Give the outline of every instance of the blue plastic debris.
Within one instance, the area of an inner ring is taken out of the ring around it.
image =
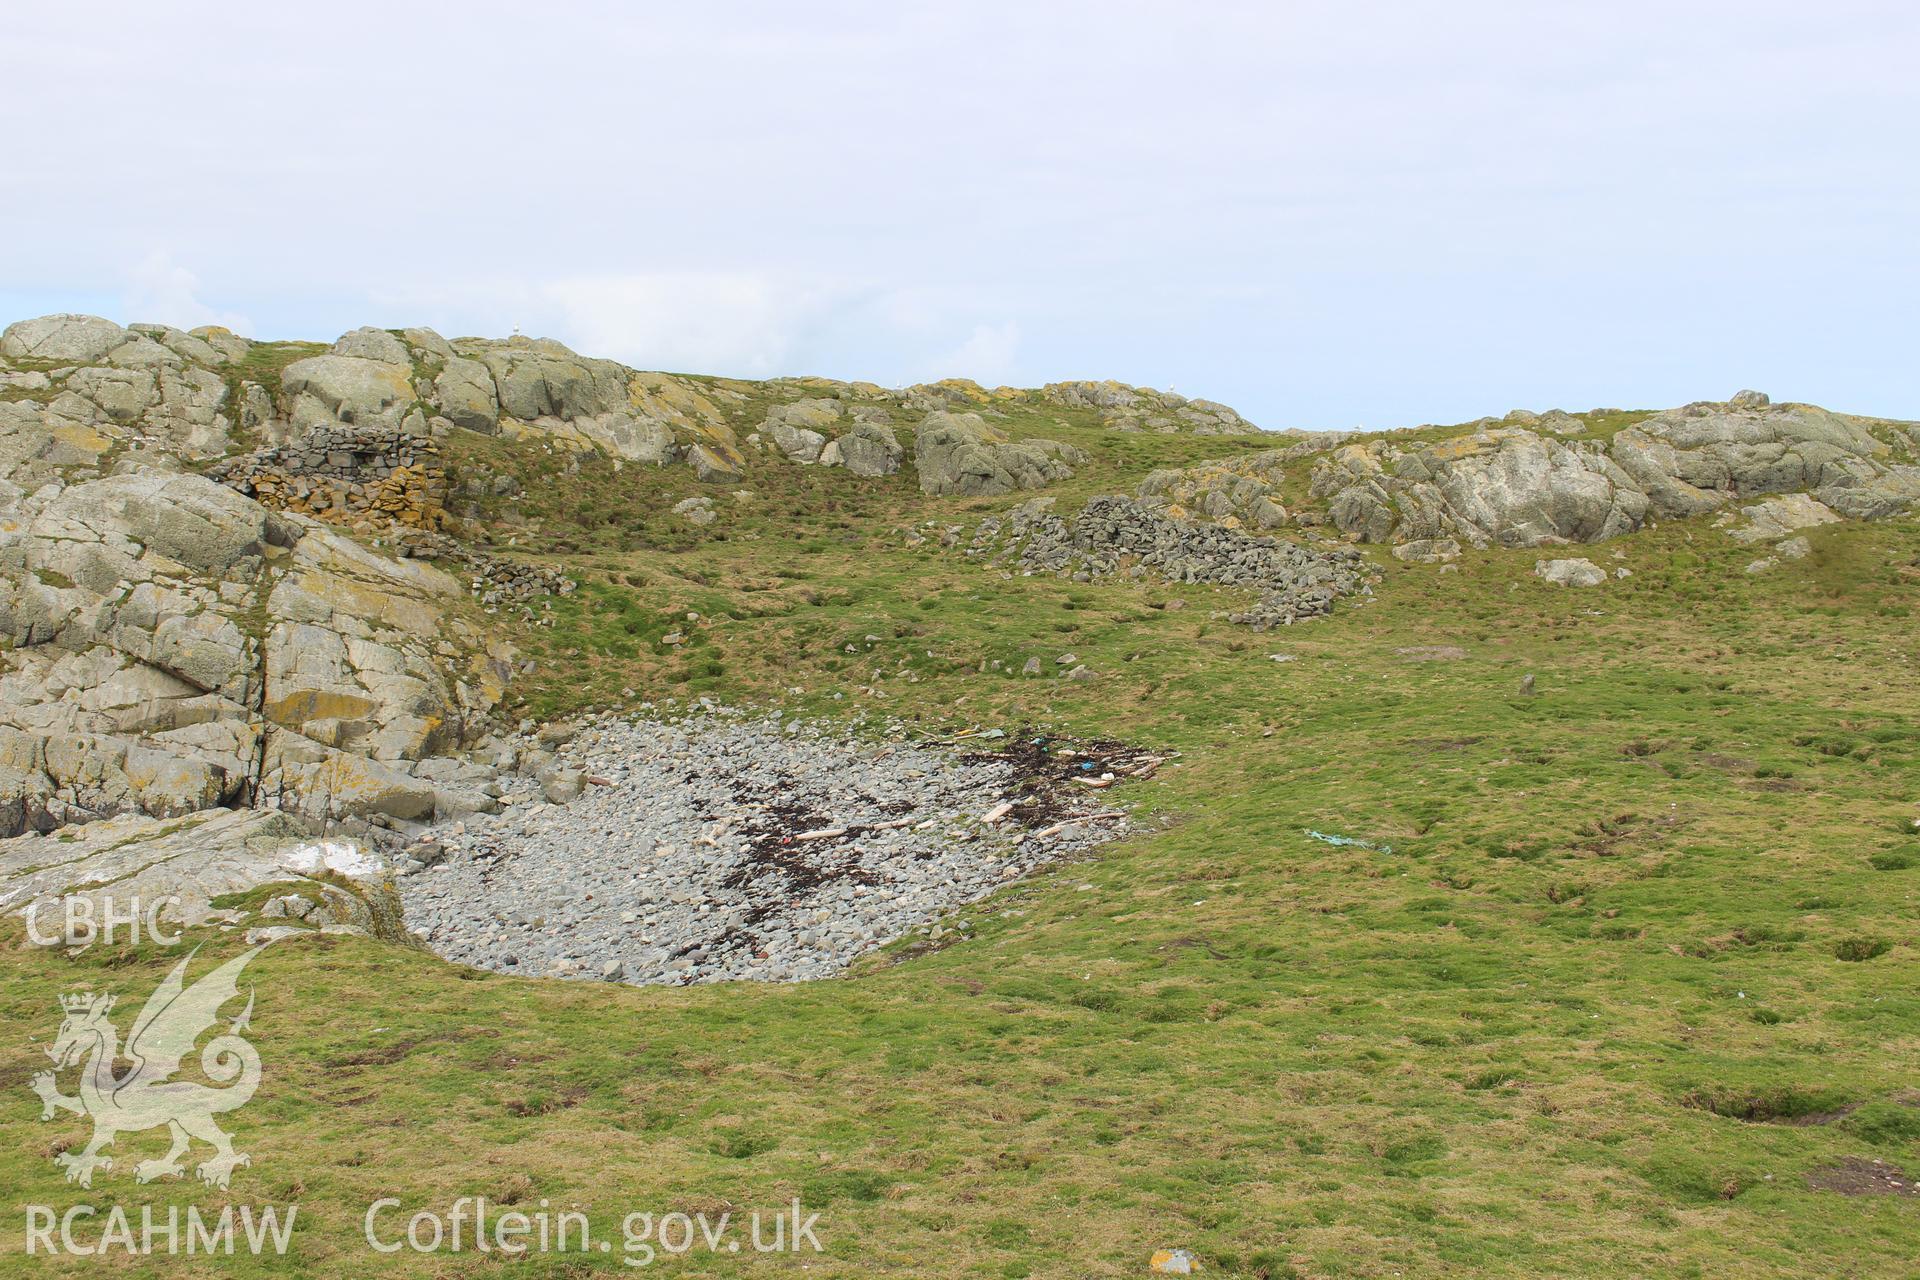
[[[1303,833],[1310,838],[1337,847],[1357,847],[1388,854],[1392,852],[1390,847],[1360,838],[1329,834],[1307,829]]]

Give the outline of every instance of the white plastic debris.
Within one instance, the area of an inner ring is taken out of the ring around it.
[[[350,877],[361,877],[377,874],[385,870],[385,864],[350,841],[322,841],[299,846],[285,854],[282,860],[284,866],[301,874],[311,875],[323,870]]]

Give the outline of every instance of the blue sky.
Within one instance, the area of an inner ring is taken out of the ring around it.
[[[1747,387],[1855,411],[1919,417],[1920,7],[1907,2],[1312,3],[576,4],[254,6],[163,5],[33,6],[8,15],[0,93],[10,125],[0,176],[0,309],[8,318],[66,309],[186,325],[221,321],[256,337],[329,337],[353,325],[428,323],[448,334],[536,332],[644,367],[739,374],[816,373],[896,384],[954,374],[1026,386],[1064,377],[1111,377],[1222,399],[1269,428],[1408,425],[1529,407],[1663,406]]]

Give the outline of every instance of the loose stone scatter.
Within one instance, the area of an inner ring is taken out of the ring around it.
[[[1021,734],[1013,750],[972,752],[899,742],[868,744],[811,725],[723,713],[679,723],[604,719],[557,747],[555,761],[499,814],[474,816],[428,833],[438,862],[401,880],[408,926],[435,951],[455,961],[502,972],[652,983],[736,980],[791,981],[831,977],[858,957],[1048,862],[1123,834],[1127,821],[1103,793],[1119,781],[1152,773],[1164,760],[1111,744],[1072,744]],[[538,789],[575,799],[565,805],[540,803]]]
[[[1169,581],[1255,588],[1262,593],[1252,608],[1230,615],[1230,620],[1260,630],[1326,614],[1340,596],[1371,594],[1371,570],[1359,552],[1345,547],[1316,550],[1288,540],[1253,536],[1232,528],[1170,517],[1139,500],[1110,496],[1091,499],[1070,521],[1050,512],[1046,498],[1020,506],[1005,519],[989,516],[979,527],[968,554],[984,555],[998,547],[994,563],[1017,565],[1025,571],[1069,574],[1080,582],[1124,571],[1135,578],[1151,572]]]

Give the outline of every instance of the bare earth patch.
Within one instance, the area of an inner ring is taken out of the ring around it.
[[[1876,1159],[1846,1157],[1834,1165],[1809,1172],[1805,1178],[1810,1189],[1830,1191],[1849,1196],[1888,1195],[1911,1196],[1920,1195],[1913,1181],[1901,1167]]]

